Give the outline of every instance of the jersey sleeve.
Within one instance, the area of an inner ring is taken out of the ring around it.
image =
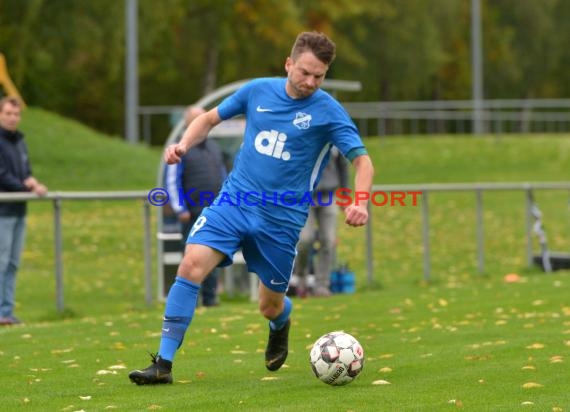
[[[329,111],[330,117],[330,125],[329,134],[332,144],[337,147],[344,156],[350,161],[352,161],[355,153],[365,154],[366,150],[361,138],[359,132],[354,123],[348,114],[338,102],[334,101],[334,103],[330,105]]]
[[[225,98],[218,106],[218,114],[222,120],[226,120],[238,115],[246,113],[249,97],[257,81],[253,80],[240,87],[238,90],[231,95]]]

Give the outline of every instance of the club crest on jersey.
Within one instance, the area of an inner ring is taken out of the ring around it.
[[[293,123],[297,128],[302,129],[308,129],[310,126],[310,121],[312,120],[312,116],[309,114],[304,113],[300,112],[297,112],[296,115],[295,120],[294,118]]]

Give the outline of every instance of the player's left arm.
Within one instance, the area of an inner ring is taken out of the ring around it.
[[[344,209],[345,215],[345,223],[351,226],[364,226],[368,220],[368,203],[373,182],[374,168],[370,157],[366,154],[362,154],[352,159],[352,164],[355,169],[355,180],[354,185],[355,189],[352,203]]]

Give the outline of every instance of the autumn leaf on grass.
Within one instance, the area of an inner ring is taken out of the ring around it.
[[[538,383],[532,382],[528,382],[524,384],[521,386],[525,389],[540,388],[544,387],[544,385]]]
[[[448,405],[449,404],[455,405],[458,408],[462,408],[463,406],[463,404],[461,400],[457,399],[452,399],[448,401]]]
[[[72,349],[74,348],[66,348],[64,349],[55,349],[51,350],[51,354],[57,354],[68,353],[74,350]]]
[[[75,359],[66,359],[68,360],[64,360],[60,362],[63,363],[67,364],[67,365],[71,363],[75,363]]]
[[[542,349],[546,346],[544,344],[540,343],[533,343],[533,344],[526,347],[526,349]]]
[[[472,361],[485,361],[489,360],[493,358],[493,356],[489,354],[484,354],[480,355],[468,355],[464,357],[465,360]]]
[[[550,363],[561,363],[565,360],[563,360],[563,356],[557,355],[550,357]]]
[[[117,373],[117,372],[113,370],[108,370],[104,369],[102,370],[98,370],[96,373],[96,375],[106,375],[111,374],[116,375]]]

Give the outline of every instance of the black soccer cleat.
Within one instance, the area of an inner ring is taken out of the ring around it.
[[[172,384],[173,380],[171,371],[173,362],[162,359],[158,354],[150,354],[152,359],[151,365],[144,369],[131,371],[129,374],[129,379],[138,385],[168,384]]]
[[[273,371],[277,371],[284,363],[288,355],[288,349],[289,331],[291,322],[289,318],[283,328],[279,330],[274,330],[270,329],[268,342],[265,354],[265,365],[268,370]]]

